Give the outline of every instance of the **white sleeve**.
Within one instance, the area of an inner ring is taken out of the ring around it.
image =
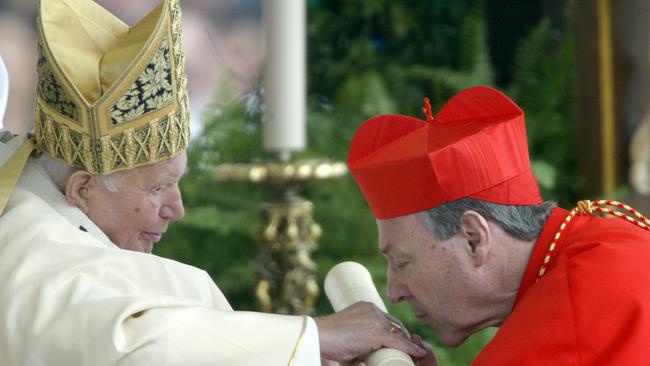
[[[295,366],[320,366],[320,353],[318,329],[315,322],[311,317],[307,317],[306,329],[303,335],[302,346],[298,348],[295,361],[296,361]]]
[[[291,316],[233,310],[205,271],[148,254],[108,248],[101,242],[73,226],[36,195],[19,187],[14,192],[5,212],[0,219],[0,365],[133,366],[151,365],[162,366],[275,366],[318,365],[320,356],[317,331],[314,322],[305,316]]]

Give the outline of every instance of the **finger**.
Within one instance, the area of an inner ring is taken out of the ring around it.
[[[415,343],[420,347],[426,349],[427,351],[431,351],[431,353],[435,353],[433,351],[433,347],[428,343],[424,342],[420,336],[418,335],[414,335],[414,343]]]
[[[389,330],[392,333],[396,332],[394,331],[395,327],[397,327],[399,331],[399,333],[404,334],[402,335],[408,339],[412,338],[408,330],[400,320],[393,316],[387,313],[386,312],[386,316],[388,319]]]
[[[324,366],[346,366],[342,364],[340,364],[338,362],[321,358],[321,365]]]
[[[422,339],[419,335],[412,335],[411,340],[414,343],[423,348],[426,348]]]
[[[393,348],[398,349],[411,355],[415,357],[421,357],[425,356],[427,352],[425,348],[418,345],[407,339],[403,335],[399,335],[388,333],[388,336],[384,338],[382,343],[389,348]]]
[[[419,335],[413,335],[412,340],[417,344],[423,348],[427,349],[427,354],[420,358],[414,358],[418,361],[417,364],[419,366],[437,366],[438,364],[437,357],[432,347],[428,344],[423,341]]]

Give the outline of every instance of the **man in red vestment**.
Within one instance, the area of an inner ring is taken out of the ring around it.
[[[433,117],[427,100],[426,121],[399,115],[384,115],[371,118],[360,127],[351,143],[348,165],[377,220],[380,250],[388,260],[388,293],[392,302],[408,301],[419,320],[435,328],[442,343],[449,346],[459,345],[475,332],[490,326],[501,327],[494,338],[482,351],[472,365],[650,365],[650,221],[626,205],[610,201],[581,201],[575,209],[568,211],[542,200],[535,177],[530,168],[523,111],[500,91],[485,87],[472,87],[455,96]],[[595,212],[604,212],[613,218],[599,217]]]

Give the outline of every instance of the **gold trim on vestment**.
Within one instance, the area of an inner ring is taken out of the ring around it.
[[[35,144],[31,138],[27,137],[25,140],[20,146],[4,164],[0,169],[0,217],[13,191],[16,184],[19,179],[28,159],[31,155],[35,148]]]
[[[298,352],[303,341],[306,330],[307,324],[308,321],[307,316],[303,316],[303,322],[301,332],[297,341],[296,345],[294,349],[291,357],[289,361],[288,366],[294,366],[295,360],[297,356]]]

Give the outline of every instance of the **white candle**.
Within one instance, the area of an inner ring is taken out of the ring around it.
[[[306,93],[306,57],[305,53],[306,45],[306,32],[305,27],[306,9],[305,0],[264,0],[264,16],[266,39],[265,99],[266,105],[264,120],[264,145],[265,149],[278,152],[282,155],[305,147]]]

